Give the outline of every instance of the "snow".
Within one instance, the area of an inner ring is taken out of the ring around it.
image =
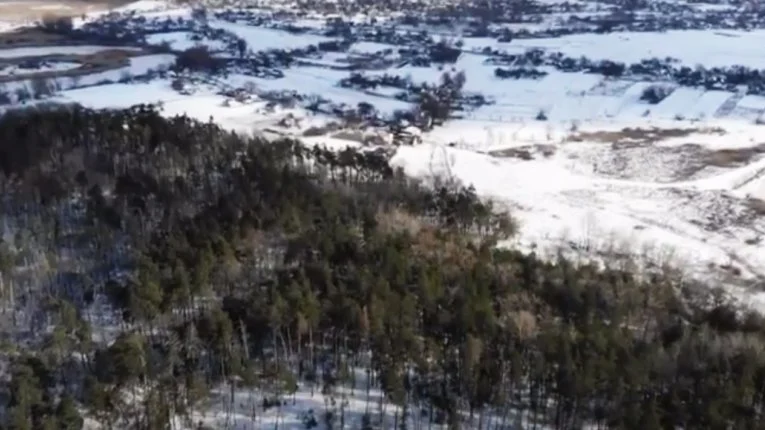
[[[161,101],[187,98],[179,95],[171,89],[168,82],[159,80],[146,84],[113,84],[108,86],[108,92],[101,87],[92,87],[66,91],[52,101],[71,102],[78,102],[95,109],[116,108],[124,108],[143,103],[153,103]]]
[[[694,275],[708,277],[712,267],[732,264],[742,270],[745,278],[753,279],[765,273],[765,246],[747,244],[746,240],[762,236],[765,220],[754,221],[755,226],[742,224],[740,220],[746,212],[745,203],[735,195],[761,195],[765,186],[765,158],[742,167],[728,169],[719,174],[697,180],[679,180],[668,183],[655,183],[649,178],[667,170],[670,166],[660,164],[655,150],[631,153],[627,157],[643,156],[644,160],[630,158],[638,170],[653,169],[654,174],[643,172],[644,179],[614,179],[601,176],[597,171],[610,168],[596,163],[618,163],[619,152],[606,143],[561,142],[550,127],[528,125],[524,127],[486,124],[483,129],[469,120],[429,133],[421,146],[400,148],[392,162],[411,175],[421,177],[448,176],[474,186],[479,194],[491,198],[508,207],[521,224],[519,237],[513,245],[550,253],[567,242],[592,250],[629,249],[648,254],[644,257],[677,264]],[[504,141],[504,148],[543,145],[553,148],[551,156],[535,155],[532,160],[497,157],[475,151],[501,148]],[[740,131],[730,136],[707,137],[712,149],[740,146],[745,135]],[[595,163],[583,155],[600,147],[602,156]],[[754,125],[747,130],[749,140],[754,140],[762,133]],[[461,138],[459,148],[450,148],[443,144]],[[747,301],[754,298],[736,289]],[[692,135],[685,142],[699,143]]]
[[[756,110],[765,110],[765,96],[747,95],[739,101],[736,107],[739,109]]]
[[[390,49],[395,52],[397,49],[397,47],[393,45],[383,43],[364,41],[360,42],[357,42],[350,46],[349,52],[355,53],[366,54],[372,54]]]
[[[76,87],[80,87],[100,85],[107,81],[114,82],[129,76],[145,75],[150,70],[156,70],[162,67],[166,67],[174,62],[176,56],[169,54],[153,54],[151,55],[139,56],[130,58],[130,65],[106,71],[70,77],[58,77],[50,78],[51,81],[55,81],[55,87],[62,89],[68,89]],[[3,84],[5,90],[12,91],[25,87],[31,91],[33,87],[32,83],[32,79],[25,79],[15,81],[7,82]],[[139,93],[138,95],[145,97],[147,95]]]
[[[325,395],[318,384],[312,389],[304,384],[300,384],[295,394],[282,394],[283,404],[263,410],[263,399],[267,394],[260,390],[243,388],[234,390],[232,399],[232,392],[224,388],[214,390],[213,402],[205,413],[194,412],[187,426],[179,420],[171,427],[183,430],[197,429],[196,423],[202,423],[216,429],[247,430],[275,429],[298,430],[309,428],[339,428],[358,429],[363,428],[363,416],[368,412],[372,428],[390,429],[399,428],[395,423],[402,420],[402,408],[388,402],[384,393],[378,388],[367,388],[367,375],[363,369],[356,369],[352,372],[353,378],[350,383],[335,387]],[[446,426],[432,423],[430,425],[424,424],[428,419],[416,410],[409,410],[406,420],[408,428],[422,428],[427,427],[440,430]],[[325,423],[325,415],[326,411],[332,411],[334,416],[334,424],[328,427]],[[476,415],[466,428],[476,428],[480,417]],[[313,417],[317,425],[311,426],[306,424],[308,417]],[[518,418],[518,422],[526,422]]]
[[[762,200],[765,200],[765,178],[761,178],[758,180],[753,181],[738,190],[746,196]]]
[[[696,101],[695,105],[690,108],[688,115],[693,118],[704,119],[713,117],[723,104],[733,96],[730,92],[720,91],[707,91]]]
[[[379,112],[389,114],[398,109],[407,109],[412,107],[409,103],[384,96],[360,93],[355,90],[339,87],[336,82],[349,75],[346,71],[331,70],[307,66],[309,67],[291,68],[283,71],[285,77],[277,79],[256,78],[239,75],[230,76],[228,82],[234,85],[242,86],[247,82],[255,83],[260,91],[293,91],[301,88],[305,94],[323,97],[335,103],[344,103],[351,107],[356,107],[359,102],[366,101],[374,105]]]
[[[159,45],[163,43],[168,43],[172,49],[181,51],[200,45],[206,45],[213,51],[225,49],[225,44],[218,41],[205,39],[198,41],[191,40],[192,32],[177,31],[179,32],[174,32],[154,34],[147,36],[147,43],[154,45]]]
[[[330,38],[309,34],[295,34],[282,30],[260,27],[251,26],[244,24],[235,23],[219,20],[210,20],[209,25],[214,28],[218,28],[230,31],[246,41],[249,49],[255,52],[270,49],[282,49],[287,50],[292,49],[303,48],[320,43],[320,42],[334,40]]]
[[[82,76],[77,79],[79,82],[77,86],[88,86],[95,85],[104,81],[116,81],[128,75],[135,76],[146,74],[151,69],[155,69],[172,64],[175,60],[175,56],[168,54],[155,54],[143,56],[133,57],[130,60],[130,65],[116,69]]]
[[[127,12],[150,12],[165,9],[170,7],[168,2],[160,0],[141,0],[139,1],[133,2],[115,9],[116,12],[124,13]]]
[[[18,24],[10,22],[2,21],[0,21],[0,32],[6,32],[10,31],[14,29],[18,26]]]
[[[705,91],[692,88],[676,88],[672,93],[651,110],[653,116],[664,118],[672,118],[682,116],[695,106]]]
[[[702,30],[687,30],[683,31],[649,32],[618,32],[606,34],[578,34],[546,39],[518,39],[506,44],[495,42],[487,46],[513,51],[537,48],[553,51],[560,51],[574,58],[582,56],[597,60],[609,60],[627,63],[635,63],[647,58],[676,58],[683,64],[689,66],[702,65],[706,67],[741,65],[756,68],[765,68],[765,57],[762,56],[760,47],[765,44],[765,30],[715,32]]]
[[[224,127],[239,132],[249,134],[273,123],[276,114],[292,114],[297,117],[304,113],[291,110],[282,110],[275,113],[268,113],[265,109],[266,102],[260,100],[250,104],[231,103],[228,107],[224,105],[227,98],[215,94],[214,89],[200,88],[198,92],[192,95],[182,95],[172,89],[170,80],[155,80],[149,83],[129,84],[114,84],[106,86],[97,86],[65,91],[53,100],[65,103],[79,103],[95,109],[112,108],[125,108],[143,103],[160,104],[165,115],[187,115],[202,121],[207,121],[211,118]]]
[[[0,65],[0,77],[35,73],[54,72],[59,72],[74,69],[81,66],[79,63],[67,62],[56,62],[54,63],[47,64],[41,67],[32,69],[26,68],[21,68],[15,65],[5,66]]]

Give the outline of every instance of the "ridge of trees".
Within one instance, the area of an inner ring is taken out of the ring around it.
[[[353,383],[353,369],[364,369],[367,387],[380,387],[385,395],[379,401],[368,398],[364,422],[371,428],[427,428],[431,422],[453,428],[492,429],[522,421],[532,428],[574,429],[589,424],[604,428],[652,430],[675,428],[759,428],[765,399],[764,323],[757,314],[739,312],[721,304],[709,308],[680,297],[697,289],[661,275],[642,277],[621,268],[601,269],[560,259],[554,262],[495,246],[516,232],[514,219],[477,197],[474,190],[450,183],[427,188],[392,168],[381,153],[306,147],[293,140],[267,141],[226,132],[216,125],[183,117],[165,118],[150,105],[117,111],[94,111],[75,106],[13,110],[0,117],[0,186],[3,220],[0,238],[0,331],[3,341],[2,363],[9,369],[1,397],[7,411],[0,416],[5,429],[82,428],[82,412],[111,428],[166,429],[174,416],[192,421],[213,389],[242,390],[261,396],[263,407],[279,407],[299,386],[341,398],[340,385]],[[345,412],[341,402],[322,411],[325,427],[341,426]],[[393,422],[384,422],[383,412],[390,403],[402,407]]]

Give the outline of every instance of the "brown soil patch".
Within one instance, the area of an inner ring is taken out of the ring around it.
[[[696,133],[717,134],[725,134],[722,129],[680,128],[625,128],[618,131],[606,131],[580,132],[569,136],[568,142],[599,142],[622,146],[623,145],[638,145],[649,144],[672,138],[677,138],[686,137]]]
[[[714,151],[709,153],[706,158],[706,164],[717,167],[732,167],[747,163],[754,157],[765,153],[765,143],[753,147],[732,149],[726,149]]]
[[[61,35],[43,31],[34,27],[28,27],[5,33],[0,33],[0,49],[4,49],[57,44],[66,43],[66,39]]]
[[[765,200],[760,199],[756,198],[750,198],[747,200],[747,204],[751,210],[755,212],[755,214],[765,216]]]
[[[77,63],[81,65],[77,68],[61,71],[43,71],[39,72],[31,71],[27,73],[3,76],[0,76],[0,83],[4,83],[30,79],[45,79],[63,77],[72,77],[106,71],[130,65],[129,60],[132,57],[149,54],[148,52],[140,51],[127,50],[117,48],[104,50],[94,54],[86,55],[51,55],[39,57],[31,57],[39,60],[42,59],[51,63],[60,62]],[[30,57],[17,57],[12,59],[8,59],[0,61],[0,65],[7,66],[9,65],[20,64],[30,59]]]
[[[553,145],[527,145],[525,146],[516,147],[500,150],[490,151],[489,154],[496,157],[505,158],[518,158],[524,160],[531,160],[540,157],[548,157],[553,156],[556,150]]]
[[[331,137],[340,140],[345,140],[358,143],[364,143],[364,135],[360,131],[350,130],[344,130],[336,133]]]

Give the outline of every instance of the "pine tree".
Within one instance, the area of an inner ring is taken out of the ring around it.
[[[61,430],[77,430],[81,429],[84,421],[79,412],[76,404],[73,398],[68,394],[62,395],[62,397],[57,406],[55,413],[58,428]]]

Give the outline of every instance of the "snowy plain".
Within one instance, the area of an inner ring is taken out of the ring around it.
[[[18,75],[30,73],[53,72],[60,72],[74,69],[80,66],[78,63],[68,62],[54,62],[56,63],[45,64],[39,67],[31,68],[20,67],[15,65],[7,67],[0,65],[0,77]]]
[[[621,32],[606,34],[577,34],[548,39],[519,39],[506,44],[495,43],[496,47],[519,52],[533,48],[564,52],[571,57],[583,56],[596,60],[607,60],[634,63],[645,59],[656,58],[663,59],[668,57],[677,59],[681,64],[691,67],[698,65],[713,67],[739,65],[757,68],[765,68],[765,59],[760,52],[760,48],[765,42],[765,30],[738,31],[674,30],[662,32]],[[470,43],[471,47],[482,48],[479,43]]]

